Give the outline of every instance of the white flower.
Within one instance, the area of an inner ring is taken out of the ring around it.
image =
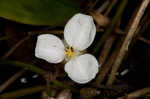
[[[65,27],[64,32],[64,38],[67,44],[67,46],[57,37],[51,34],[47,34],[39,35],[37,41],[36,47],[35,50],[35,56],[39,58],[43,59],[51,63],[59,63],[63,61],[65,58],[68,62],[65,65],[65,70],[69,77],[74,81],[78,83],[83,84],[88,82],[95,78],[96,74],[98,73],[99,65],[96,59],[93,55],[89,54],[83,54],[82,56],[82,51],[88,48],[92,43],[95,37],[96,32],[96,28],[92,17],[87,15],[81,14],[79,14],[81,13],[74,15],[68,22]]]

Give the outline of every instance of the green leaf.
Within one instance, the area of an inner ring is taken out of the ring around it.
[[[0,16],[7,19],[15,21],[26,24],[39,25],[54,25],[59,24],[66,21],[76,13],[78,13],[80,11],[79,8],[75,2],[72,1],[74,0],[0,0]]]

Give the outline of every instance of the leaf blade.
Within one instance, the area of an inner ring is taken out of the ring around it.
[[[7,19],[15,21],[26,24],[37,25],[52,25],[59,24],[67,20],[74,14],[79,12],[80,10],[78,6],[70,0],[35,0],[0,0],[0,16]]]

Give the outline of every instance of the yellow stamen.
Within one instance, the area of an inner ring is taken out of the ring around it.
[[[67,49],[66,47],[65,54],[68,58],[74,58],[76,54],[75,50],[74,52],[75,49],[71,47],[68,47]]]

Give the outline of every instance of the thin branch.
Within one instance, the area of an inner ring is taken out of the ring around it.
[[[138,33],[142,35],[145,31],[150,25],[150,18],[149,20],[150,15],[150,11],[148,12],[147,12],[141,21],[141,23],[139,25],[140,30],[139,28],[140,32],[139,30],[140,33]],[[139,34],[139,36],[140,36],[140,35]]]
[[[0,93],[5,89],[18,78],[26,71],[22,70],[18,72],[11,77],[1,85],[0,86]],[[3,60],[10,56],[19,46],[27,40],[29,39],[29,36],[26,37],[21,40],[17,42],[19,43],[17,43],[7,52],[5,52],[7,53],[3,55],[1,59],[3,59]]]
[[[16,98],[27,95],[39,92],[43,91],[45,88],[45,86],[35,86],[37,87],[28,88],[15,91],[7,93],[3,93],[5,94],[0,95],[0,99],[11,99]]]
[[[107,10],[104,15],[107,16],[108,16],[108,15],[114,6],[117,2],[119,0],[112,0],[112,2],[111,3],[107,9]]]
[[[114,42],[116,38],[116,36],[112,36],[114,35],[110,36],[107,40],[101,53],[102,54],[100,54],[98,59],[100,64],[103,65],[109,53]]]
[[[112,67],[112,70],[108,80],[107,85],[109,85],[113,84],[114,80],[115,82],[115,77],[117,70],[118,70],[121,63],[125,55],[128,50],[128,48],[131,42],[132,38],[133,38],[137,28],[139,24],[140,20],[144,13],[144,12],[148,5],[149,1],[150,0],[143,0],[143,1],[140,7],[134,20],[133,19],[133,23],[132,23],[130,28],[128,32],[122,45],[118,55]]]
[[[150,45],[150,40],[145,39],[144,37],[139,37],[138,39],[149,45]]]
[[[0,61],[0,64],[5,64],[14,66],[19,67],[23,67],[24,69],[31,70],[33,72],[35,72],[44,76],[45,74],[46,76],[47,72],[33,65],[28,64],[17,61]],[[75,92],[78,92],[76,89],[66,85],[67,84],[64,84],[56,80],[51,81],[55,84],[54,85],[58,86],[62,88],[66,88],[70,89]],[[48,86],[49,86],[49,85],[48,84]]]
[[[130,86],[125,84],[121,84],[111,85],[104,85],[100,84],[100,85],[96,87],[99,88],[101,91],[101,89],[106,90],[114,91],[118,93],[121,93],[131,88],[130,87]]]
[[[95,2],[91,5],[89,9],[93,9],[99,0],[95,0]]]
[[[30,36],[28,36],[24,38],[19,41],[18,42],[18,43],[14,45],[11,49],[2,56],[1,59],[5,59],[13,53],[19,46],[27,40],[28,40]]]
[[[148,88],[144,88],[130,93],[122,97],[117,98],[119,99],[134,99],[139,97],[148,93],[150,93],[150,87],[146,87]],[[145,96],[145,98],[146,98],[146,97]]]
[[[150,40],[149,40],[145,38],[140,35],[137,39],[149,45],[150,45]],[[121,30],[119,30],[117,29],[116,33],[121,36],[125,35],[125,32]],[[143,31],[143,29],[138,32],[140,33],[144,32]],[[148,27],[147,24],[146,25],[145,23],[146,27]],[[150,23],[150,22],[149,21],[149,23]],[[144,29],[145,31],[145,28]]]
[[[0,94],[0,99],[9,99],[16,98],[27,95],[35,93],[40,92],[46,89],[44,84],[43,86],[39,86],[28,88],[23,89],[11,92],[5,93],[1,95]],[[53,80],[52,83],[54,84],[49,84],[49,87],[51,88],[55,88],[62,89],[60,88],[65,89],[69,89],[74,92],[79,93],[79,91],[75,88],[73,88],[56,80]]]
[[[12,76],[6,81],[1,85],[0,86],[0,93],[4,90],[12,83],[16,81],[25,71],[26,70],[22,69],[20,71],[16,73]],[[33,60],[33,64],[37,62]]]
[[[43,86],[39,86],[28,88],[23,89],[11,92],[5,93],[0,95],[0,99],[9,99],[16,98],[27,95],[35,93],[40,92],[46,89],[44,84]],[[61,88],[65,89],[69,89],[74,92],[78,93],[80,92],[76,89],[71,87],[56,80],[53,80],[52,83],[54,84],[49,84],[49,87],[52,88],[56,88],[61,89]]]
[[[116,36],[110,36],[107,40],[101,53],[98,60],[99,60],[100,66],[100,70],[98,75],[94,83],[95,86],[97,86],[101,83],[105,76],[102,77],[103,74],[106,74],[101,72],[104,72],[105,70],[103,65],[106,60],[107,57],[109,53],[114,42],[116,38]],[[109,60],[110,60],[110,59],[109,58]]]
[[[114,62],[116,58],[118,51],[120,47],[120,43],[119,42],[116,48],[111,55],[109,59],[107,59],[101,68],[99,73],[96,79],[94,87],[95,86],[99,86],[102,82],[110,70],[112,66],[112,65]],[[107,62],[107,60],[108,60],[108,61]]]
[[[26,71],[22,70],[18,72],[11,77],[1,85],[0,86],[0,93],[5,89],[18,78]]]
[[[102,4],[104,5],[101,5],[96,11],[100,13],[101,13],[107,8],[110,3],[110,2],[111,1],[107,0]]]
[[[116,13],[116,14],[113,19],[111,23],[106,31],[105,33],[104,31],[104,34],[100,40],[96,45],[96,47],[93,51],[93,54],[96,54],[99,50],[100,48],[104,43],[109,35],[112,31],[114,27],[118,21],[118,20],[123,12],[126,5],[128,1],[129,0],[122,0],[122,1]]]

